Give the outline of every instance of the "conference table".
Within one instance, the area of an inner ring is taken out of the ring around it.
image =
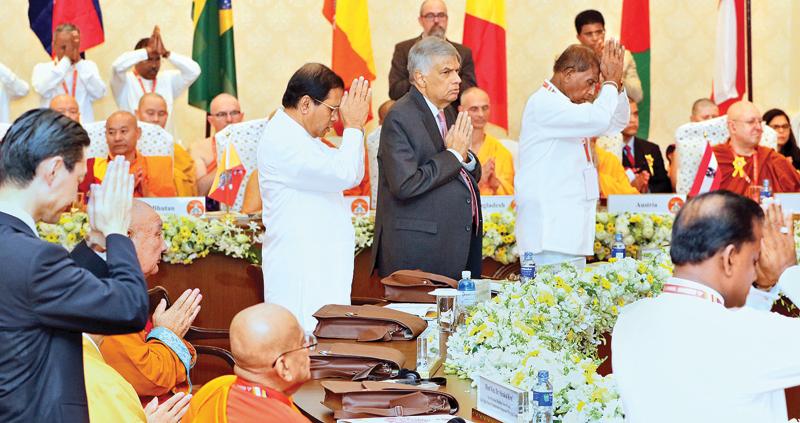
[[[148,280],[150,286],[164,286],[173,300],[184,290],[190,288],[199,288],[203,294],[202,309],[194,323],[195,326],[220,330],[227,329],[233,316],[240,310],[263,301],[263,281],[260,268],[240,259],[236,259],[219,254],[212,254],[189,265],[161,263],[159,273]],[[376,301],[383,296],[383,289],[377,277],[370,272],[371,252],[369,248],[356,256],[352,292],[354,303],[368,303]],[[305,385],[295,398],[302,409],[319,421],[333,421],[332,416],[320,402],[325,394],[318,382],[312,381]],[[199,356],[196,364],[192,371],[191,377],[194,384],[200,385],[222,374],[229,374],[233,371],[226,362],[217,357]],[[448,387],[462,405],[458,415],[468,417],[476,396],[469,388],[469,381],[463,381],[448,375]],[[519,269],[519,264],[503,265],[487,258],[483,264],[482,274],[486,277],[501,278]],[[788,414],[790,418],[800,418],[800,387],[786,389]],[[408,366],[414,366],[415,345],[414,341],[397,341],[386,344],[398,349],[409,357]],[[209,339],[191,340],[194,344],[208,345],[230,350],[229,342],[226,335]],[[792,317],[798,317],[800,310],[788,301],[776,303],[773,311]],[[610,336],[606,335],[606,343],[599,348],[599,357],[610,357]],[[597,370],[602,375],[611,373],[611,360],[607,359]]]

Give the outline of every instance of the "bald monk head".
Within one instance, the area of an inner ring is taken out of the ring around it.
[[[692,110],[690,117],[690,122],[698,122],[708,120],[719,116],[719,108],[713,101],[707,98],[702,98],[697,100],[693,103]]]
[[[111,114],[106,121],[106,139],[108,146],[109,154],[112,158],[122,154],[132,164],[135,160],[136,147],[141,134],[141,130],[138,126],[136,117],[128,111],[118,111]]]
[[[477,130],[483,130],[488,122],[490,115],[490,99],[488,93],[482,89],[477,87],[472,87],[465,90],[460,97],[460,104],[458,110],[467,112],[470,118],[473,128]]]
[[[673,227],[670,254],[675,267],[673,276],[704,284],[720,293],[724,299],[726,307],[737,307],[743,305],[753,282],[757,279],[756,266],[760,252],[764,214],[760,206],[752,200],[725,190],[719,190],[700,195],[687,202],[677,215]]]
[[[258,383],[281,392],[288,396],[292,394],[304,383],[311,378],[310,371],[309,349],[313,340],[307,340],[299,323],[291,312],[279,305],[262,303],[244,309],[233,318],[230,328],[231,351],[236,363],[233,373],[248,381]]]
[[[237,98],[227,93],[221,93],[214,98],[210,105],[210,113],[207,119],[210,125],[214,128],[215,132],[219,132],[230,124],[242,122],[244,118],[239,102]]]
[[[66,116],[76,122],[80,122],[80,115],[79,106],[74,97],[66,94],[56,95],[50,102],[49,107],[50,109],[58,112]]]
[[[744,100],[735,103],[729,107],[727,112],[728,120],[728,126],[732,147],[740,154],[753,151],[757,146],[760,141],[763,130],[760,112],[753,103]]]
[[[139,200],[134,200],[131,215],[131,220],[128,232],[129,237],[133,243],[142,272],[146,277],[154,275],[158,272],[158,265],[161,259],[162,254],[166,249],[166,244],[163,238],[162,229],[162,222],[160,216],[156,213],[154,209],[147,204]]]
[[[136,112],[136,117],[141,121],[157,125],[163,128],[165,127],[168,117],[168,113],[167,104],[164,98],[160,94],[149,92],[151,93],[146,93],[140,98]]]

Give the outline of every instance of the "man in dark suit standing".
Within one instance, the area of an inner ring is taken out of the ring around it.
[[[459,54],[451,44],[437,37],[425,37],[410,49],[408,69],[413,78],[411,90],[397,101],[384,120],[378,153],[379,171],[378,205],[376,218],[373,262],[382,277],[400,269],[418,269],[459,279],[462,270],[470,270],[475,277],[479,277],[481,268],[482,229],[478,183],[481,173],[480,164],[474,154],[469,151],[472,127],[468,114],[464,111],[456,117],[449,105],[459,96]]]
[[[669,193],[673,192],[671,183],[665,167],[660,147],[656,144],[635,136],[639,128],[638,109],[637,104],[629,98],[630,112],[630,120],[628,125],[622,132],[623,143],[622,162],[631,183],[640,193]]]
[[[462,92],[471,87],[477,86],[471,49],[460,44],[445,39],[448,20],[447,9],[443,0],[424,0],[420,8],[420,14],[418,21],[423,29],[422,35],[396,44],[393,55],[389,77],[389,97],[393,100],[397,100],[408,92],[412,84],[407,67],[409,52],[413,45],[424,37],[433,36],[446,40],[456,49],[460,57],[460,66],[459,76],[461,80],[460,90]],[[454,106],[458,106],[458,99],[455,99]]]
[[[0,144],[0,240],[0,271],[4,293],[0,298],[0,343],[6,347],[0,349],[0,422],[89,422],[82,364],[82,332],[113,334],[140,331],[147,321],[148,299],[145,280],[138,264],[133,244],[126,236],[132,200],[133,178],[124,159],[111,162],[103,185],[93,188],[88,210],[92,227],[106,237],[109,277],[101,279],[76,266],[62,247],[38,239],[34,221],[57,222],[62,211],[75,201],[78,184],[86,172],[84,150],[89,144],[88,135],[80,125],[59,113],[45,109],[36,109],[23,114],[10,128]]]

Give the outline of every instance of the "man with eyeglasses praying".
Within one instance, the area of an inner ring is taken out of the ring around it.
[[[198,193],[204,196],[208,194],[214,179],[217,167],[217,149],[215,136],[213,135],[200,141],[194,142],[188,150],[194,159]],[[216,134],[231,124],[243,122],[244,117],[238,99],[227,93],[222,93],[213,98],[210,104],[210,113],[207,119]]]
[[[455,47],[461,59],[459,75],[461,80],[460,91],[462,92],[471,87],[477,86],[471,49],[458,43],[446,39],[446,33],[448,21],[447,7],[443,0],[425,0],[421,5],[418,21],[423,31],[419,36],[396,44],[392,60],[389,76],[389,97],[393,100],[397,100],[409,91],[411,86],[411,79],[407,68],[409,51],[413,45],[424,37],[435,36],[444,39]],[[460,102],[457,98],[452,106],[457,107]]]
[[[720,188],[745,196],[758,201],[759,192],[764,180],[768,180],[772,192],[800,192],[800,177],[791,164],[784,156],[768,147],[759,145],[763,133],[761,115],[753,102],[741,101],[731,105],[727,112],[730,137],[728,142],[714,146],[713,151],[717,160],[721,174]]]
[[[189,410],[184,416],[183,422],[219,423],[224,422],[260,422],[305,423],[310,422],[295,406],[290,396],[311,378],[309,352],[316,348],[317,342],[315,336],[304,333],[298,321],[289,310],[278,305],[261,303],[244,309],[233,318],[230,328],[231,351],[235,361],[234,374],[219,377],[208,382],[192,397]]]
[[[170,117],[166,120],[165,129],[175,137],[173,106],[175,98],[183,94],[194,81],[200,76],[201,70],[200,66],[192,59],[166,49],[160,34],[160,30],[157,25],[150,37],[139,40],[132,51],[126,52],[119,56],[112,64],[112,73],[111,86],[117,106],[122,110],[134,113],[141,97],[146,93],[158,93],[163,97],[167,104]],[[167,59],[175,68],[170,70],[161,70],[161,58]]]
[[[198,195],[196,183],[195,166],[194,160],[187,150],[183,148],[179,140],[174,139],[173,166],[173,175],[177,196],[181,197]],[[154,93],[146,93],[140,99],[136,111],[136,117],[141,121],[159,126],[164,129],[169,116],[168,107],[166,101],[160,94]]]
[[[265,302],[282,305],[292,312],[307,331],[317,326],[312,314],[325,304],[349,304],[354,262],[355,236],[350,209],[343,196],[343,191],[358,185],[364,176],[364,130],[370,103],[371,92],[368,82],[362,78],[354,80],[349,91],[345,92],[343,80],[326,66],[318,63],[309,63],[302,66],[290,79],[282,99],[282,106],[267,124],[258,146],[257,155],[258,179],[263,206],[262,217],[266,230],[262,249]],[[320,139],[341,116],[344,128],[341,145],[337,148],[328,147]]]

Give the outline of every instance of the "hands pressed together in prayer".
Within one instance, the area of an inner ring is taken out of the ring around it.
[[[80,36],[78,31],[71,31],[71,38],[70,42],[65,44],[64,51],[64,57],[66,57],[70,60],[72,64],[75,64],[81,60],[80,53]]]
[[[495,157],[491,157],[486,163],[482,163],[482,176],[479,185],[480,189],[488,188],[492,191],[496,191],[500,186],[500,179],[496,175]]]
[[[157,26],[155,26],[153,32],[149,38],[149,41],[146,47],[145,47],[148,54],[148,58],[153,59],[161,57],[169,58],[170,52],[165,47],[162,39],[160,35],[160,28]]]
[[[756,268],[757,277],[756,286],[761,289],[770,289],[777,283],[782,273],[791,266],[796,265],[797,260],[791,219],[787,219],[784,215],[780,204],[772,202],[767,208],[763,228],[760,255]]]
[[[147,423],[178,423],[189,408],[189,403],[192,395],[180,392],[173,396],[159,405],[157,396],[144,407],[144,409]]]
[[[473,128],[469,114],[465,111],[459,112],[454,125],[450,127],[445,138],[445,144],[446,148],[455,150],[461,155],[464,161],[468,161],[468,152],[471,145]]]
[[[101,184],[92,184],[90,191],[90,196],[87,211],[91,228],[106,237],[112,234],[127,235],[129,224],[130,224],[134,185],[134,176],[129,174],[130,163],[125,160],[123,156],[118,156],[109,163],[105,178]]]
[[[631,181],[631,185],[638,191],[642,193],[646,192],[649,182],[650,176],[651,176],[649,172],[644,170],[637,173],[633,181]]]
[[[353,81],[349,90],[345,91],[342,97],[339,111],[343,122],[344,128],[355,128],[363,131],[369,112],[372,91],[369,85],[369,81],[361,77]]]
[[[617,88],[621,92],[622,88],[623,64],[625,49],[617,40],[611,39],[607,40],[603,49],[601,57],[600,70],[603,81],[611,81],[617,84]]]
[[[154,326],[159,327],[165,327],[183,339],[200,310],[200,303],[202,299],[199,289],[187,289],[168,309],[165,299],[161,300],[154,311],[152,318]]]

